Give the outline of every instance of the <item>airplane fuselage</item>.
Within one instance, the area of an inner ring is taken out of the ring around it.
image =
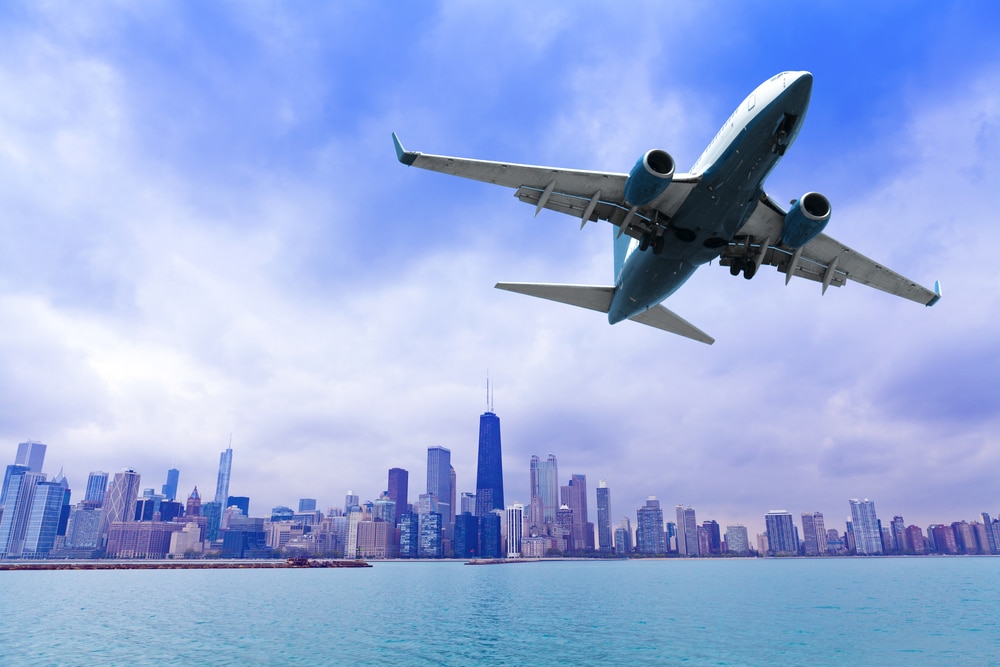
[[[783,72],[765,82],[751,93],[733,113],[691,169],[690,174],[701,178],[667,225],[661,253],[639,250],[639,240],[631,239],[626,259],[617,280],[608,316],[609,322],[613,324],[645,311],[671,295],[702,265],[718,257],[729,244],[755,208],[763,192],[763,182],[797,135],[807,110],[812,89],[812,76],[807,72]]]

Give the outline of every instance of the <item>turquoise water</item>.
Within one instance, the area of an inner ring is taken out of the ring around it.
[[[609,562],[547,562],[471,567],[460,563],[375,563],[371,569],[0,572],[0,664],[323,665],[554,665],[585,664],[785,665],[1000,664],[1000,558],[917,558],[790,560],[681,560]]]

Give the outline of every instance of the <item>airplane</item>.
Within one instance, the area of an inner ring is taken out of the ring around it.
[[[892,271],[822,233],[832,215],[829,199],[817,192],[807,192],[785,209],[764,193],[763,182],[794,141],[802,126],[811,96],[813,75],[802,70],[778,73],[757,87],[736,109],[687,173],[677,173],[674,158],[664,150],[652,149],[642,155],[628,174],[565,169],[435,155],[405,150],[396,134],[392,134],[397,157],[402,164],[514,188],[516,198],[535,207],[535,216],[544,208],[580,218],[582,228],[590,221],[605,220],[614,225],[614,286],[520,283],[496,283],[497,288],[606,313],[610,325],[628,319],[711,345],[715,339],[660,304],[682,286],[700,266],[717,259],[732,275],[752,279],[764,264],[786,274],[786,286],[793,276],[820,282],[823,295],[829,286],[843,286],[849,279],[931,307],[942,297],[939,281],[932,291]]]

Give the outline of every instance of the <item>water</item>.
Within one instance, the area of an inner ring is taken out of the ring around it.
[[[546,562],[472,567],[459,563],[375,563],[372,569],[204,570],[0,572],[0,665],[97,664],[106,665],[567,665],[571,664],[686,665],[1000,664],[1000,557],[871,559],[693,560],[606,562]]]

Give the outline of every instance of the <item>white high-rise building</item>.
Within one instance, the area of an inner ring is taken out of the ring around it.
[[[856,554],[861,555],[883,554],[881,534],[875,510],[874,502],[867,499],[862,500],[854,499],[849,500],[851,509],[852,525],[854,536]]]
[[[521,542],[523,535],[523,505],[519,503],[515,503],[507,506],[505,515],[506,519],[505,525],[507,540],[507,548],[506,552],[507,558],[521,558]]]

